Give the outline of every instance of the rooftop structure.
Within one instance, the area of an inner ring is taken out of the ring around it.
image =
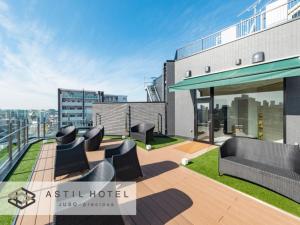
[[[232,42],[248,36],[252,34],[260,32],[268,29],[290,20],[300,17],[300,0],[277,0],[275,1],[271,1],[263,7],[263,9],[259,11],[255,11],[255,13],[251,18],[244,19],[237,23],[214,33],[207,36],[199,39],[183,47],[176,50],[175,59],[178,60],[185,58],[212,48]]]
[[[101,91],[78,90],[68,89],[58,89],[58,113],[59,125],[63,126],[67,125],[71,123],[77,126],[90,126],[92,122],[92,106],[94,103],[107,102],[127,102],[127,96],[121,95],[115,95],[105,94]]]

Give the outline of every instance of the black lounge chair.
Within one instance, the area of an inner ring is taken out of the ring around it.
[[[93,128],[86,132],[83,136],[85,140],[85,150],[88,151],[93,151],[98,150],[101,143],[103,139],[104,133],[104,127],[102,126],[97,126]]]
[[[56,134],[56,142],[59,144],[67,144],[72,142],[76,139],[77,129],[76,130],[75,126],[64,126],[66,127],[62,127]]]
[[[141,141],[146,144],[149,144],[150,141],[153,140],[153,133],[155,126],[154,124],[148,123],[141,123],[136,125],[132,127],[131,128],[131,132],[130,134],[133,139]]]
[[[69,215],[74,214],[72,206],[68,209],[64,209],[63,211],[57,212],[54,216],[54,225],[81,225],[85,224],[90,225],[94,224],[105,225],[124,225],[123,219],[119,212],[115,212],[116,215]],[[87,185],[93,185],[90,187],[84,188],[85,190],[90,191],[92,190],[98,193],[98,192],[103,191],[103,192],[115,190],[115,171],[112,165],[103,159],[95,168],[94,168],[85,175],[78,179],[70,182],[87,182],[86,186]],[[87,198],[83,200],[84,204],[88,205],[93,203],[95,205],[95,201],[89,194]],[[98,189],[100,190],[95,190],[95,185],[91,182],[100,182],[104,185]],[[109,200],[114,202],[116,205],[115,210],[119,210],[117,199],[113,198]],[[58,189],[65,190],[66,188],[62,189],[63,185],[68,185],[69,181],[68,183],[59,184]],[[59,205],[59,200],[57,200],[56,205]],[[102,210],[99,207],[95,210]],[[90,210],[88,213],[92,213]]]
[[[116,171],[116,176],[118,180],[127,181],[133,180],[139,177],[143,176],[142,172],[137,155],[136,148],[136,143],[132,140],[125,140],[123,143],[113,148],[107,149],[105,149],[105,159],[113,165]]]
[[[55,168],[54,175],[55,177],[67,174],[69,173],[81,171],[89,169],[89,164],[86,155],[84,147],[84,139],[85,138],[81,137],[68,144],[58,145],[57,146],[55,162]]]
[[[219,170],[220,175],[225,174],[241,178],[263,186],[287,197],[299,203],[300,203],[300,151],[299,146],[283,144],[257,140],[249,138],[237,137],[228,140],[220,147]]]

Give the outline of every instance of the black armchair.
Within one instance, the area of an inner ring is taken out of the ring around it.
[[[84,224],[115,225],[125,225],[122,217],[119,212],[115,212],[115,215],[98,215],[98,210],[103,210],[98,207],[92,207],[81,213],[85,215],[70,215],[74,213],[74,209],[71,205],[70,208],[64,209],[62,211],[56,210],[54,217],[54,225],[80,225]],[[98,165],[81,178],[65,183],[59,185],[57,189],[63,190],[68,189],[68,185],[72,182],[85,182],[85,184],[90,186],[84,188],[88,193],[92,190],[98,193],[98,192],[103,191],[103,192],[115,190],[115,171],[112,165],[104,160],[99,163]],[[88,206],[95,203],[96,199],[89,194],[85,195],[85,199],[82,200],[84,204]],[[117,199],[111,197],[110,202],[114,201],[115,206],[115,210],[119,211]],[[96,190],[94,189],[98,187],[91,182],[98,182],[102,185]],[[60,205],[59,198],[56,203],[56,206]],[[101,214],[106,214],[104,210]],[[67,201],[63,199],[62,202]],[[97,211],[95,214],[95,210]]]
[[[155,126],[154,124],[148,123],[141,123],[136,125],[132,127],[131,128],[131,132],[130,134],[133,139],[142,141],[143,143],[148,144],[149,144],[150,141],[153,140],[153,133]]]
[[[85,140],[85,150],[88,151],[93,151],[98,150],[101,143],[103,139],[104,133],[104,127],[102,126],[97,126],[93,128],[86,132],[83,136]]]
[[[62,127],[56,134],[56,140],[58,144],[67,144],[72,142],[76,139],[77,129],[76,130],[75,126],[64,126],[66,127]]]
[[[141,168],[139,162],[136,150],[136,143],[132,140],[125,140],[123,143],[113,148],[107,149],[105,149],[105,159],[113,165],[116,171],[116,177],[118,180],[129,181],[143,176]]]
[[[84,138],[81,137],[76,140],[68,144],[58,145],[57,146],[56,156],[55,161],[55,168],[54,175],[55,177],[63,175],[74,172],[76,172],[84,170],[89,169],[89,164],[86,155],[84,147]]]

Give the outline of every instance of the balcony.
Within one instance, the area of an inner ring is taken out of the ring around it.
[[[249,18],[243,20],[233,25],[205,37],[199,39],[183,47],[176,50],[175,60],[180,60],[185,58],[202,52],[216,47],[222,45],[232,42],[256,33],[266,30],[294,19],[297,19],[299,14],[300,8],[300,0],[289,0],[288,4],[284,4],[273,2],[267,5],[265,10]]]

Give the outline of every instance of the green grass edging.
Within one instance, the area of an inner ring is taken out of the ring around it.
[[[152,147],[151,151],[152,150],[157,149],[165,147],[176,144],[180,143],[186,140],[184,139],[179,137],[173,136],[175,137],[162,136],[160,137],[158,136],[153,138],[155,139],[149,143]],[[146,145],[143,143],[139,141],[136,141],[137,144],[140,148],[145,149],[146,149]]]
[[[158,149],[164,147],[165,147],[183,142],[185,139],[184,138],[176,137],[177,136],[172,137],[166,136],[155,136],[153,141],[150,142],[151,147],[152,145],[152,150],[154,149]],[[103,140],[114,141],[119,141],[123,140],[122,137],[123,136],[118,135],[112,136],[114,135],[107,135],[109,136],[104,136]],[[146,146],[143,142],[135,140],[135,141],[139,147],[146,150]],[[126,139],[131,139],[130,137],[126,137]]]
[[[198,173],[202,174],[215,180],[231,187],[263,201],[283,210],[299,217],[300,217],[300,204],[268,189],[265,188],[247,181],[232,177],[224,175],[219,177],[218,168],[218,148],[205,153],[205,154],[194,159],[186,167]]]
[[[7,182],[12,181],[16,182],[27,181],[30,179],[33,169],[35,165],[41,149],[42,144],[42,140],[31,145],[30,147],[24,155],[20,160],[16,167],[14,168],[4,181]],[[10,225],[13,223],[14,219],[15,216],[11,215],[1,215],[0,218],[0,224],[3,225]]]

